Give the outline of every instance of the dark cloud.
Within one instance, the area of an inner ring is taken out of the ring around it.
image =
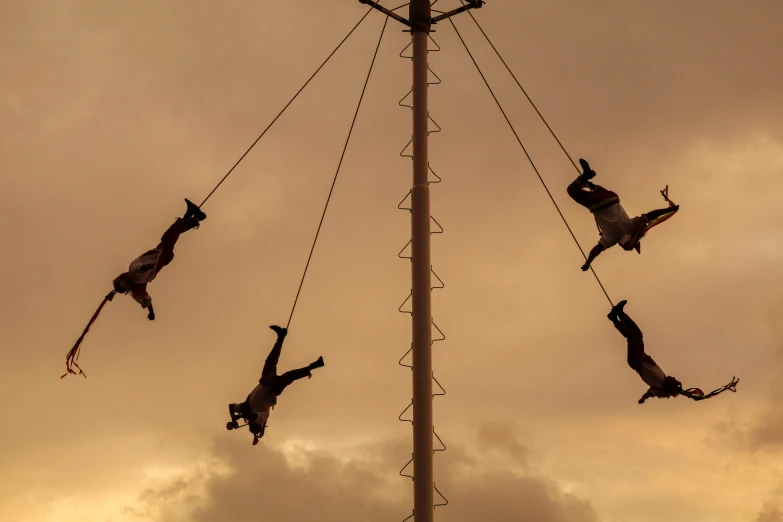
[[[410,485],[394,472],[408,448],[408,443],[401,441],[375,443],[361,448],[359,456],[346,461],[336,455],[318,451],[301,450],[293,465],[281,451],[270,449],[262,444],[254,448],[241,438],[220,438],[215,443],[214,456],[230,469],[229,474],[215,474],[204,481],[204,476],[187,479],[196,484],[204,483],[204,501],[190,501],[197,506],[187,519],[195,522],[250,521],[265,519],[284,521],[396,520],[404,518],[411,503]],[[589,502],[565,492],[553,481],[532,473],[511,471],[514,462],[524,463],[528,451],[513,435],[510,426],[488,425],[480,428],[477,441],[484,451],[475,453],[459,448],[451,448],[436,459],[439,470],[438,488],[449,500],[449,505],[437,509],[438,519],[449,522],[464,522],[487,519],[498,521],[535,520],[541,522],[595,522],[599,519]],[[130,511],[138,515],[158,517],[164,513],[171,517],[188,497],[188,483],[179,479],[160,489],[145,491]],[[489,463],[481,453],[496,450],[508,453],[512,458],[505,466]]]
[[[774,302],[768,306],[763,317],[765,322],[769,329],[771,340],[772,357],[775,362],[769,393],[761,414],[757,417],[749,420],[745,417],[733,416],[721,423],[720,427],[724,440],[738,449],[751,452],[764,451],[780,451],[783,447],[783,413],[779,406],[783,401],[783,373],[780,369],[780,363],[783,359],[783,296],[778,296]]]
[[[512,423],[495,421],[483,424],[478,428],[477,439],[477,446],[482,453],[497,454],[508,461],[525,468],[529,467],[531,459],[535,456],[531,449],[522,443],[516,431],[515,427]]]
[[[155,462],[189,461],[225,422],[226,404],[248,394],[270,345],[268,324],[286,320],[383,18],[374,12],[208,203],[209,221],[178,243],[176,260],[150,289],[160,308],[154,324],[127,298],[114,300],[88,335],[81,361],[91,378],[59,380],[65,354],[115,277],[134,256],[153,246],[188,198],[204,196],[367,8],[356,2],[142,1],[121,7],[88,0],[25,1],[0,6],[0,234],[9,252],[0,258],[0,344],[9,353],[0,387],[0,409],[15,429],[0,430],[0,498],[35,499],[0,513],[2,520],[38,520],[48,498],[133,494]],[[431,113],[444,129],[431,137],[432,165],[445,182],[432,188],[433,213],[447,232],[433,238],[433,267],[447,287],[434,296],[433,315],[448,337],[434,349],[436,375],[450,394],[437,403],[438,433],[469,437],[473,426],[491,418],[527,418],[531,436],[547,440],[551,465],[589,489],[592,501],[609,511],[619,505],[659,520],[661,506],[677,511],[679,490],[651,485],[656,500],[642,500],[637,485],[651,475],[621,474],[650,456],[640,435],[671,421],[694,433],[723,415],[724,407],[756,408],[754,389],[767,391],[765,331],[758,317],[758,300],[772,289],[783,255],[778,245],[781,183],[781,3],[704,0],[629,4],[553,2],[491,2],[476,15],[573,155],[589,157],[608,186],[620,192],[630,211],[662,203],[656,191],[668,183],[683,212],[649,238],[643,255],[607,252],[596,265],[612,297],[628,298],[657,362],[687,383],[711,390],[735,373],[742,378],[740,392],[703,403],[664,401],[637,407],[644,385],[625,363],[623,340],[606,320],[607,304],[590,276],[579,271],[579,254],[448,24],[440,24],[434,36],[444,48],[430,62],[444,82],[430,91]],[[410,343],[409,319],[395,312],[410,288],[410,264],[395,257],[410,236],[409,215],[394,208],[410,187],[410,162],[396,157],[410,135],[409,112],[396,104],[410,86],[410,63],[396,56],[410,37],[390,24],[298,304],[282,365],[291,368],[325,355],[325,372],[287,391],[273,417],[287,437],[337,440],[390,433],[389,423],[410,400],[410,372],[396,365]],[[278,491],[262,471],[271,468],[293,492],[302,484],[336,517],[344,506],[330,503],[344,493],[351,503],[369,502],[350,491],[381,491],[362,512],[405,517],[408,486],[395,475],[410,448],[390,445],[389,456],[343,464],[330,455],[310,454],[308,472],[287,465],[279,453],[224,443],[217,452],[237,471],[233,478],[209,473],[150,491],[135,516],[175,521],[188,514],[177,506],[201,502],[206,484],[227,512],[232,487],[251,511],[256,489]],[[442,517],[482,516],[488,500],[546,520],[588,511],[535,471],[537,458],[507,424],[482,425],[476,452],[452,448],[440,458],[438,484],[452,502]],[[467,17],[457,20],[582,244],[597,240],[593,220],[563,193],[574,172]],[[737,422],[736,432],[763,449],[779,446],[783,421],[770,400],[769,413],[755,427]],[[728,479],[710,491],[714,500],[691,500],[706,518],[758,484]],[[654,465],[665,473],[676,462],[695,475],[712,472],[713,459],[690,465],[676,441]],[[219,517],[218,507],[199,510],[203,516]],[[41,409],[54,413],[41,426]],[[657,431],[667,445],[673,434]]]
[[[780,412],[779,406],[783,400],[783,377],[779,377],[772,385],[771,398],[770,403],[758,421],[749,428],[742,439],[752,451],[759,450],[780,451],[783,447],[783,413]]]
[[[783,522],[783,511],[771,503],[768,503],[758,515],[754,522]]]

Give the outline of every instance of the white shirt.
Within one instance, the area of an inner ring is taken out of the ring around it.
[[[252,412],[254,412],[257,416],[256,422],[262,425],[267,422],[271,410],[276,405],[277,399],[271,388],[262,384],[258,384],[248,396],[246,401]]]
[[[593,212],[594,217],[603,234],[599,240],[600,245],[607,249],[619,243],[623,244],[627,243],[635,232],[640,218],[629,218],[625,210],[619,202],[603,209]]]
[[[656,364],[644,357],[640,366],[639,373],[643,381],[652,388],[661,389],[666,378],[665,372]]]
[[[153,249],[141,255],[130,263],[128,272],[128,276],[132,282],[139,285],[149,283],[155,279],[157,272],[157,264],[162,251],[157,249]],[[141,267],[149,264],[154,265],[152,269],[144,271]]]

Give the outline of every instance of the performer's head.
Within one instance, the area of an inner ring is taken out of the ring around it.
[[[683,390],[682,385],[677,379],[671,376],[667,376],[663,381],[662,390],[667,394],[671,396],[676,396],[682,393]]]

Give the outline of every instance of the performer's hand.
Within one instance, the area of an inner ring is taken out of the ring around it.
[[[587,264],[582,265],[581,269],[583,272],[589,270],[590,266],[590,265],[586,263]]]
[[[153,311],[150,311],[148,314],[147,318],[151,321],[155,320],[155,315]]]

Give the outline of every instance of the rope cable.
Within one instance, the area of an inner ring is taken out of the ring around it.
[[[272,121],[256,139],[245,152],[228,171],[201,203],[199,207],[203,206],[231,174],[239,164],[249,153],[260,140],[281,116],[299,95],[307,86],[353,33],[374,8],[370,7],[364,15],[340,42],[296,93],[283,108]]]
[[[581,173],[577,165],[543,115],[535,104],[493,43],[472,13],[468,10],[468,14],[525,96],[563,152],[577,171]],[[491,93],[497,104],[526,154],[538,176],[548,193],[570,233],[583,255],[584,253],[576,238],[535,166],[500,104],[463,39],[453,22],[449,20],[457,33],[462,43]],[[692,388],[682,391],[682,395],[686,396],[696,401],[708,399],[727,391],[735,392],[739,379],[733,377],[731,382],[705,395],[699,388]],[[612,306],[614,306],[598,276],[591,267],[596,280]],[[667,201],[666,189],[662,193]],[[464,7],[464,1],[459,1]],[[598,227],[599,233],[601,233],[600,227]]]
[[[486,78],[452,19],[449,18],[449,22],[454,29],[477,70],[517,140],[538,178],[544,188],[570,234],[586,261],[587,257],[584,251],[546,184],[527,150]],[[590,269],[596,280],[611,306],[615,306],[614,305],[603,284],[591,265]]]
[[[506,62],[471,12],[468,10],[467,12],[496,54],[516,83],[533,108],[549,131],[575,169],[579,172],[579,168],[543,115],[539,110]],[[595,223],[600,236],[604,234],[599,225]],[[459,1],[464,5],[463,0]]]
[[[291,311],[286,328],[290,327],[291,322],[313,254],[324,220],[334,189],[352,134],[374,65],[388,22],[388,16],[386,16],[372,59],[361,93],[346,140],[343,148],[325,205],[306,264],[296,295]]]
[[[467,12],[503,64],[533,108],[547,128],[562,150],[576,170],[580,172],[578,167],[562,143],[526,91],[522,85],[501,55],[472,13],[469,9]],[[463,0],[459,1],[464,5]]]

